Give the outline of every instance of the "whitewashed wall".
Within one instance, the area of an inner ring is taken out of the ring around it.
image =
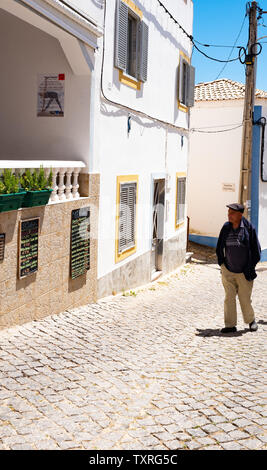
[[[64,53],[59,41],[51,35],[8,13],[0,8],[0,22],[1,38],[0,45],[1,69],[4,73],[0,75],[1,97],[0,114],[1,118],[0,137],[1,142],[0,159],[43,159],[82,160],[88,165],[89,153],[90,80],[90,75],[75,75]],[[65,73],[65,107],[64,118],[37,117],[37,77],[39,73]]]
[[[259,236],[261,243],[262,250],[267,250],[267,182],[262,182],[260,177],[259,188]],[[267,162],[267,127],[265,130],[265,140],[264,145],[265,149],[264,153],[265,167],[266,170]],[[267,106],[262,106],[262,116],[267,117]],[[265,256],[267,257],[267,252]]]
[[[188,215],[190,219],[190,233],[199,234],[205,236],[217,237],[222,225],[227,219],[227,210],[226,205],[233,202],[238,202],[240,171],[241,141],[242,137],[242,127],[231,131],[213,134],[194,132],[190,133],[189,167],[188,174]],[[239,100],[230,100],[225,102],[197,102],[191,112],[190,127],[204,131],[219,130],[232,127],[242,123],[243,109],[243,102]],[[235,191],[223,191],[223,184],[234,184]]]
[[[132,119],[131,135],[127,136],[127,114],[108,120],[103,116],[102,125],[107,129],[98,148],[101,155],[99,233],[98,277],[100,277],[116,267],[115,258],[115,226],[116,204],[116,176],[121,175],[139,175],[139,180],[137,214],[137,252],[119,263],[120,267],[134,258],[151,250],[152,210],[152,196],[153,192],[152,177],[165,177],[170,174],[170,191],[165,194],[166,202],[166,213],[164,235],[165,241],[177,234],[175,226],[176,171],[187,172],[187,141],[185,137],[183,149],[181,150],[181,138],[175,132],[168,132],[167,137],[165,127],[151,126],[151,122],[143,119],[138,122]],[[165,156],[166,142],[167,138],[167,155]],[[187,228],[183,226],[179,232],[183,231]]]
[[[106,0],[65,0],[65,3],[79,12],[85,16],[93,20],[99,25],[103,23],[104,1]],[[109,0],[107,0],[108,3]]]
[[[148,75],[147,82],[141,86],[141,90],[137,91],[126,86],[120,83],[118,69],[114,67],[114,34],[115,20],[116,0],[110,0],[107,5],[105,32],[105,48],[103,74],[103,78],[102,82],[104,95],[111,100],[148,114],[154,117],[182,127],[187,127],[187,114],[178,110],[177,103],[177,71],[179,60],[179,50],[187,51],[189,56],[191,53],[191,44],[189,40],[173,22],[159,5],[157,0],[144,0],[135,3],[141,8],[143,15],[143,20],[148,24],[149,28],[148,67]],[[183,2],[183,10],[187,11],[188,17],[192,20],[191,16],[192,12],[188,5]],[[180,14],[177,14],[177,18],[180,19]]]
[[[100,184],[99,242],[98,273],[99,278],[116,268],[151,250],[152,206],[152,175],[163,177],[170,174],[170,189],[165,195],[169,208],[166,212],[164,235],[165,240],[179,233],[175,228],[176,172],[187,171],[188,138],[184,137],[184,144],[181,148],[181,134],[185,134],[168,126],[168,123],[183,128],[188,128],[188,114],[178,109],[177,100],[177,71],[180,49],[191,56],[191,43],[168,18],[156,0],[143,0],[135,3],[143,12],[143,19],[149,27],[148,78],[139,92],[119,82],[119,71],[114,66],[114,50],[115,0],[109,0],[107,7],[105,30],[105,48],[102,78],[102,88],[105,98],[102,99],[100,113],[94,125],[99,129],[95,139],[95,149],[94,171],[99,171],[101,176]],[[137,214],[137,252],[119,263],[115,263],[115,220],[116,198],[116,176],[139,174],[139,184]],[[184,27],[192,28],[192,3],[179,0],[174,13],[178,21],[182,16],[187,19]],[[127,134],[127,121],[130,112],[131,116],[131,133]],[[135,109],[152,117],[151,120],[134,112]],[[166,121],[166,125],[153,120],[154,118]],[[186,229],[185,225],[180,229],[181,233]],[[101,71],[96,71],[96,76],[101,75]],[[111,100],[119,105],[112,105]],[[125,107],[133,108],[129,111]]]

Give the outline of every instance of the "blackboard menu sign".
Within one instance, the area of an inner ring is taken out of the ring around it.
[[[71,278],[73,279],[83,274],[90,269],[90,207],[85,207],[78,209],[72,211],[71,228],[71,242],[70,265],[70,270]]]
[[[19,255],[19,278],[22,278],[28,275],[35,273],[38,269],[38,248],[39,226],[39,218],[31,219],[20,221],[20,232]]]
[[[3,233],[1,234],[0,235],[0,261],[3,261],[4,260],[4,256],[5,242],[5,234]]]

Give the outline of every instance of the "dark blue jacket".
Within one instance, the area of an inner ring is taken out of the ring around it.
[[[256,231],[254,227],[246,218],[242,217],[242,220],[244,225],[243,229],[241,233],[241,237],[242,242],[247,246],[248,250],[248,263],[243,272],[247,280],[251,281],[257,277],[255,270],[256,264],[260,261],[261,253],[261,247],[257,235]],[[220,232],[217,244],[216,251],[219,266],[223,264],[225,260],[225,253],[226,239],[233,225],[229,222],[226,222],[223,226]]]

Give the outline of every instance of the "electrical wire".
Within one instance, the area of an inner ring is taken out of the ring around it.
[[[194,128],[190,129],[190,132],[207,133],[216,133],[214,134],[219,133],[226,132],[234,130],[243,126],[243,122],[242,124],[240,124],[236,126],[229,129],[216,130],[212,131],[205,131],[200,129]]]
[[[170,17],[178,26],[183,32],[190,40],[192,43],[193,41],[193,36],[188,33],[187,32],[173,16],[166,7],[160,0],[157,0],[160,5]]]
[[[233,62],[239,60],[239,55],[237,58],[224,60],[219,59],[212,57],[208,55],[203,51],[202,51],[196,46],[195,42],[193,42],[194,46],[198,52],[205,56],[207,58],[214,61],[222,63],[226,63]]]
[[[224,48],[239,48],[242,46],[238,46],[234,45],[235,46],[229,45],[222,45],[212,44],[208,44],[202,43],[193,38],[194,42],[195,43],[196,43],[203,46],[203,47],[207,47]]]
[[[212,47],[212,45],[205,44],[205,45],[194,39],[192,35],[189,34],[173,16],[166,7],[160,0],[157,0],[160,5],[175,23],[191,41],[196,50],[207,58],[218,62],[225,63],[233,62],[239,60],[239,55],[237,58],[228,60],[223,60],[212,57],[208,55],[203,51],[202,52],[196,44],[196,43],[201,44],[206,47]],[[216,45],[216,47],[230,47],[228,46],[222,46]]]
[[[228,61],[229,60],[232,54],[238,40],[243,29],[247,15],[246,13],[242,22],[242,24],[236,39],[234,44],[232,48],[228,57]],[[217,80],[220,76],[226,67],[228,63],[229,62],[225,63],[220,71],[216,77],[215,80]],[[240,57],[240,47],[239,49],[239,59]]]
[[[101,89],[101,93],[106,102],[109,103],[129,112],[133,112],[134,113],[150,120],[161,125],[170,127],[175,129],[181,132],[185,135],[188,135],[189,129],[184,128],[163,120],[159,119],[148,114],[142,111],[135,109],[112,100],[106,96],[104,92],[103,81],[104,64],[105,50],[105,33],[103,36],[103,51],[102,55],[101,74],[100,83]],[[104,26],[103,28],[105,32],[106,16],[107,4],[107,0],[104,0]]]

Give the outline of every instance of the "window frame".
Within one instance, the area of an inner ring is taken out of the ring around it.
[[[135,4],[132,0],[117,0],[117,16],[121,3],[128,7],[127,27],[125,26],[127,33],[127,44],[126,43],[127,52],[124,50],[126,54],[124,67],[119,64],[117,56],[121,47],[118,34],[120,30],[118,16],[116,20],[117,23],[115,41],[116,45],[115,56],[115,67],[119,69],[119,81],[124,84],[136,90],[141,90],[141,84],[147,80],[147,62],[148,40],[148,27],[144,21],[143,23],[143,13]],[[136,55],[135,60],[135,71],[134,75],[129,69],[128,62],[128,25],[129,17],[136,21],[136,46],[135,51]],[[144,30],[146,27],[147,38],[143,39],[145,35]],[[143,65],[145,63],[145,70],[144,72]]]
[[[117,184],[116,207],[116,224],[115,247],[115,263],[119,262],[136,252],[137,248],[137,242],[136,238],[137,228],[137,215],[138,193],[138,175],[122,175],[117,177]],[[121,200],[121,185],[134,184],[136,185],[135,190],[135,201],[134,224],[134,229],[133,227],[134,235],[134,245],[130,247],[126,247],[125,249],[120,251],[120,236],[119,232],[120,228],[120,222]]]
[[[186,213],[185,209],[186,203],[186,198],[187,180],[187,176],[185,172],[179,172],[177,173],[176,174],[176,190],[175,211],[175,229],[178,229],[184,225],[186,218]],[[184,208],[183,219],[179,219],[179,181],[181,181],[182,180],[186,181],[185,182],[184,191]]]
[[[188,103],[189,99],[190,85],[190,80],[194,71],[194,67],[191,66],[189,57],[181,51],[179,57],[178,76],[177,97],[178,108],[184,112],[188,112],[188,109],[194,105]],[[186,102],[181,101],[180,97],[181,79],[182,77],[183,83],[182,89],[184,96],[184,101]],[[185,73],[180,69],[185,67]]]

